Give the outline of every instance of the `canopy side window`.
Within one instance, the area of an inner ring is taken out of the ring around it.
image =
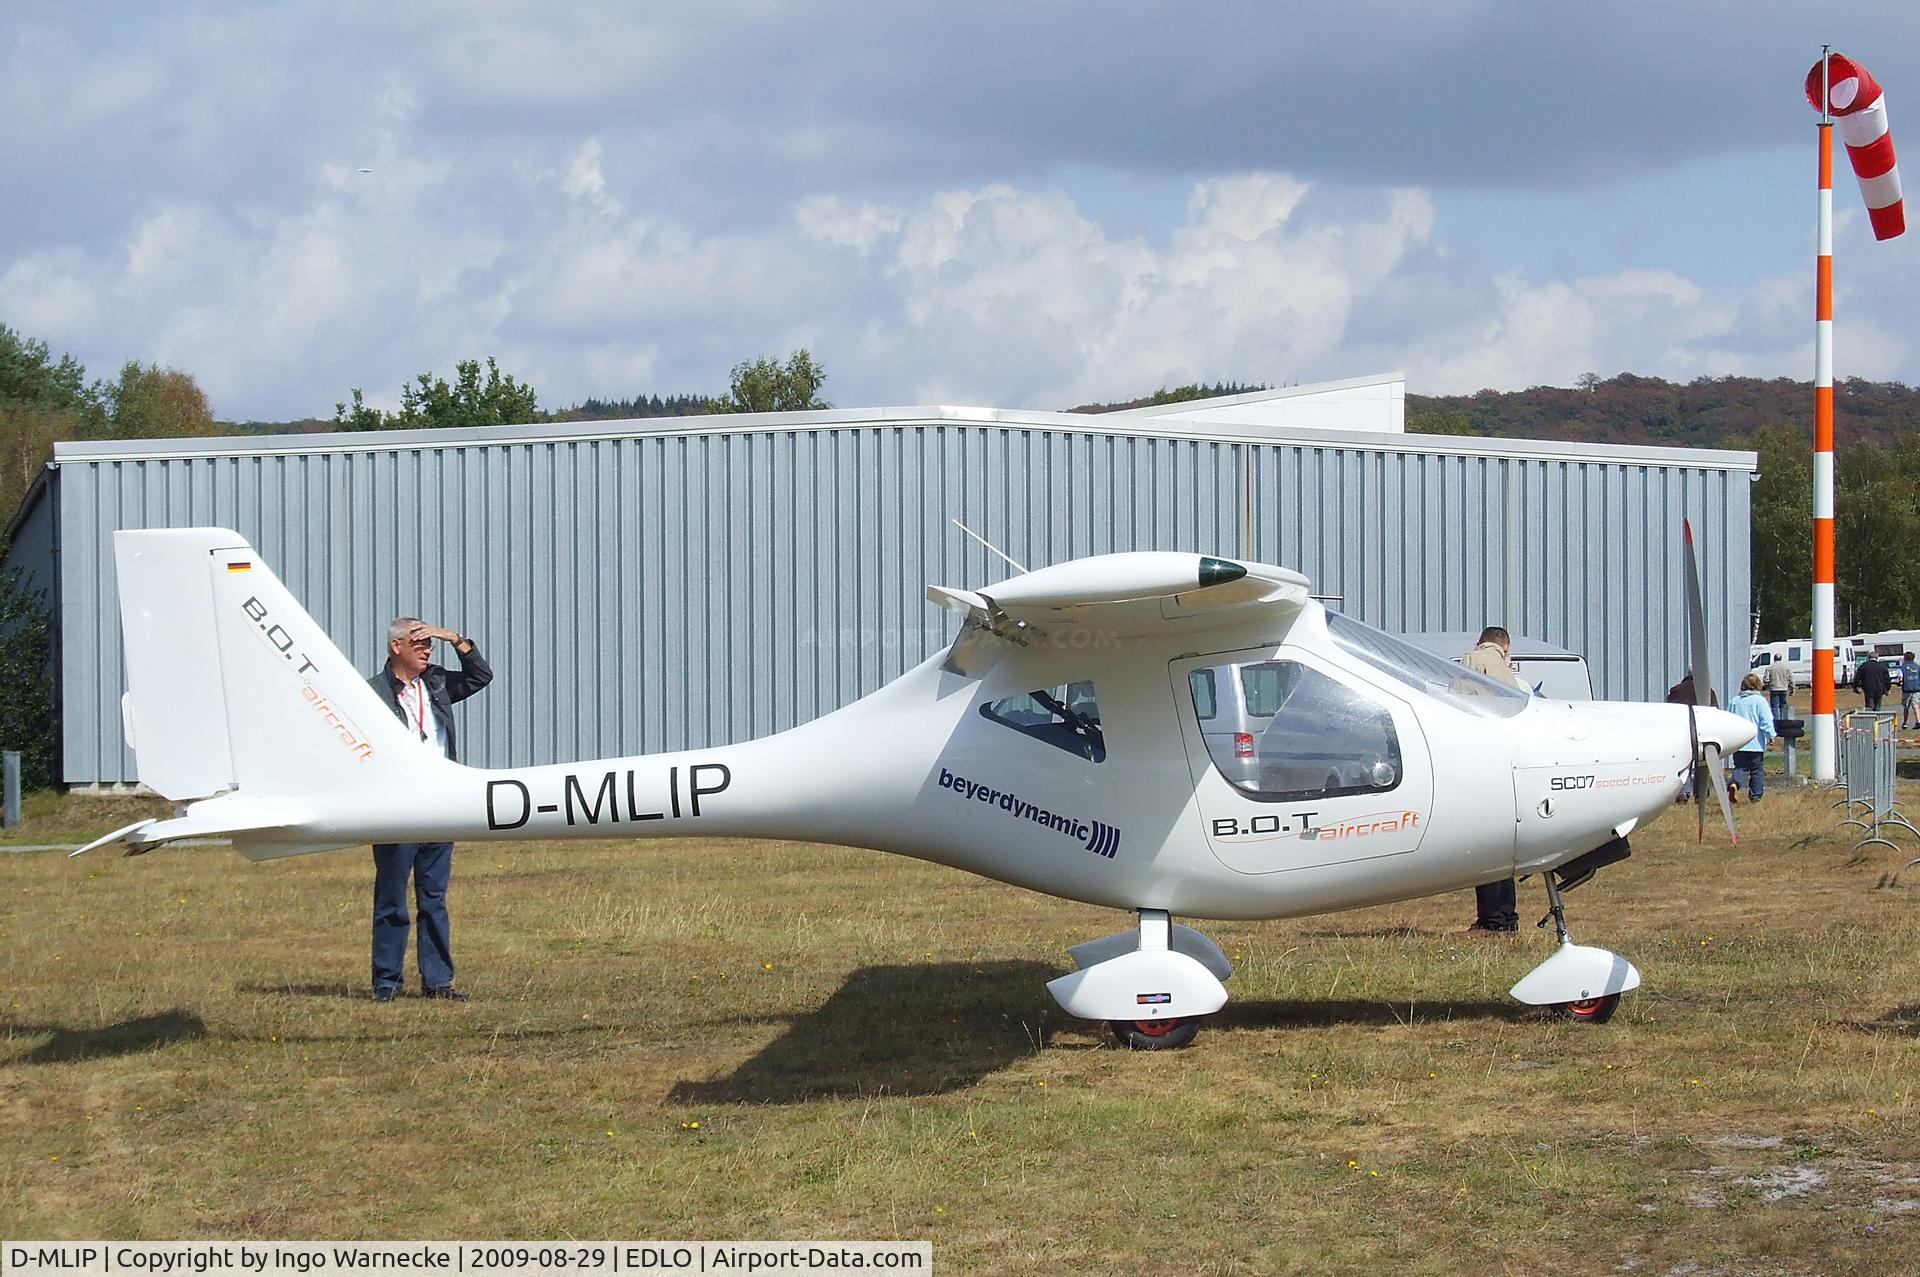
[[[1098,704],[1092,680],[1080,680],[983,703],[979,712],[989,720],[1095,763],[1103,762],[1106,754]]]
[[[1403,770],[1397,734],[1389,708],[1319,672],[1292,660],[1225,663],[1192,671],[1187,680],[1211,761],[1225,779],[1247,797],[1262,801],[1298,801],[1387,792],[1399,786]]]

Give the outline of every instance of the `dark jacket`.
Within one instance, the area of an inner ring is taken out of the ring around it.
[[[429,665],[423,675],[436,722],[444,727],[447,737],[449,759],[457,759],[454,722],[450,707],[483,689],[492,681],[493,673],[475,643],[467,653],[455,650],[462,667],[456,672],[437,665]],[[398,701],[400,684],[387,665],[369,679],[369,684],[402,722],[406,722],[406,716]]]
[[[1665,699],[1666,703],[1685,704],[1689,705],[1696,704],[1694,676],[1689,672],[1677,683],[1668,689]],[[1710,704],[1716,708],[1719,704],[1717,692],[1710,692]]]
[[[1858,667],[1853,679],[1853,687],[1864,695],[1879,698],[1884,697],[1890,689],[1891,679],[1885,663],[1876,658],[1869,658]]]

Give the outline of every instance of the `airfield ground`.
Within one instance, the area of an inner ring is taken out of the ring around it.
[[[1635,857],[1569,897],[1576,937],[1630,954],[1648,981],[1608,1027],[1566,1024],[1510,1002],[1504,990],[1549,950],[1544,932],[1509,941],[1464,939],[1465,894],[1329,917],[1206,927],[1238,960],[1231,1003],[1185,1052],[1134,1054],[1054,1009],[1041,985],[1069,967],[1064,948],[1126,919],[893,857],[788,844],[723,842],[462,847],[453,904],[465,1005],[365,998],[370,865],[364,850],[254,866],[219,848],[172,850],[137,859],[0,854],[5,981],[0,1013],[0,1236],[932,1238],[942,1272],[1920,1272],[1920,869],[1907,889],[1875,886],[1920,848],[1854,860],[1823,795],[1804,790],[1741,806],[1742,845],[1694,845],[1691,813],[1675,812],[1635,838]],[[127,803],[40,800],[29,833],[53,841],[134,819]]]

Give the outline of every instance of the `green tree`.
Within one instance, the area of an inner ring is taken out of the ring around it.
[[[205,437],[220,434],[206,397],[191,375],[175,369],[129,362],[124,365],[116,382],[105,385],[103,396],[107,411],[107,435],[114,438],[149,438]]]
[[[1470,419],[1464,412],[1454,411],[1413,412],[1406,417],[1405,428],[1408,433],[1455,436],[1465,436],[1475,434]]]
[[[501,373],[494,358],[488,356],[484,381],[478,360],[458,361],[453,384],[427,373],[418,374],[413,385],[402,388],[402,406],[398,412],[387,414],[365,405],[360,388],[351,390],[351,403],[336,403],[335,428],[350,431],[381,429],[486,426],[527,423],[538,420],[537,395],[533,387]]]
[[[1858,632],[1911,627],[1916,615],[1916,598],[1920,598],[1920,563],[1906,550],[1920,542],[1920,488],[1887,450],[1872,442],[1848,446],[1837,454],[1835,493],[1836,587],[1840,625]]]
[[[0,323],[0,404],[64,411],[88,418],[97,418],[100,412],[99,390],[86,384],[84,366],[65,353],[55,362],[44,342],[23,338],[13,329]]]
[[[353,388],[350,393],[351,407],[346,403],[337,403],[334,421],[337,430],[357,432],[378,430],[388,428],[387,414],[366,405],[363,400],[363,391],[359,388]]]
[[[726,397],[707,401],[708,412],[732,413],[814,410],[832,407],[817,394],[828,377],[824,368],[816,362],[805,347],[791,353],[785,365],[769,356],[738,364],[732,369],[730,391]]]
[[[54,720],[53,716],[51,623],[44,592],[24,589],[17,568],[0,581],[0,748],[20,751],[23,789],[45,788],[53,783]],[[7,547],[5,535],[0,534],[0,560],[4,559]]]
[[[9,521],[50,454],[52,443],[99,436],[106,422],[101,387],[87,384],[85,368],[67,354],[54,360],[44,342],[25,338],[6,325],[0,325],[0,528]]]
[[[1752,602],[1759,615],[1761,639],[1770,641],[1811,635],[1811,507],[1812,479],[1810,438],[1794,426],[1772,425],[1763,428],[1750,445],[1758,454],[1759,472],[1750,490],[1752,557]]]
[[[0,324],[0,562],[8,551],[4,529],[57,442],[98,435],[105,421],[100,387],[88,385],[84,367],[68,354],[54,360],[45,343],[24,337]],[[51,628],[44,590],[28,591],[17,569],[0,580],[0,747],[22,753],[22,785],[34,789],[51,784],[55,733],[53,723]]]

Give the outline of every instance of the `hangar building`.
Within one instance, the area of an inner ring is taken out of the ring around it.
[[[1490,622],[1585,654],[1601,697],[1658,699],[1682,669],[1686,629],[1680,522],[1690,516],[1700,541],[1716,668],[1744,671],[1749,607],[1749,489],[1755,454],[1405,434],[1403,382],[1391,375],[1109,415],[953,407],[890,408],[371,433],[61,444],[13,521],[9,564],[43,593],[54,618],[59,776],[68,786],[116,786],[136,779],[121,733],[122,651],[110,533],[121,528],[226,525],[247,537],[361,669],[379,668],[387,620],[412,613],[475,637],[499,673],[492,690],[459,709],[464,760],[498,767],[716,745],[796,725],[870,692],[950,641],[958,621],[925,599],[927,583],[979,588],[1012,572],[954,524],[959,520],[1027,567],[1113,550],[1203,551],[1297,567],[1331,605],[1389,631],[1475,630]]]

